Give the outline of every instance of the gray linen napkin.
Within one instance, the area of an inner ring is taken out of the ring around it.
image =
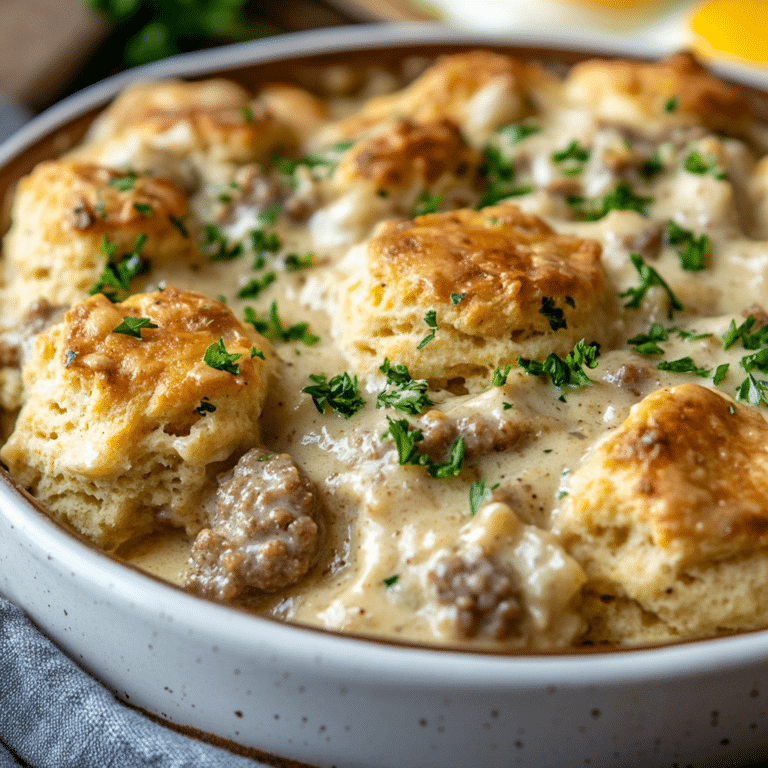
[[[164,727],[119,702],[108,690],[82,670],[39,632],[20,609],[0,597],[0,768],[119,768],[268,768],[263,763],[237,756]]]

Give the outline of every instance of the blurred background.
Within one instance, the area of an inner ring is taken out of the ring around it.
[[[440,21],[468,29],[477,29],[495,33],[561,29],[577,34],[591,30],[638,40],[651,38],[665,48],[690,47],[706,57],[732,58],[756,66],[766,66],[768,59],[768,3],[764,0],[482,0],[5,0],[0,3],[0,111],[10,127],[68,94],[126,68],[187,51],[293,31],[358,23]],[[0,118],[0,138],[5,130]]]

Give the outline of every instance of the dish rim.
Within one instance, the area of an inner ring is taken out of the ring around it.
[[[716,667],[723,672],[768,659],[768,629],[753,630],[735,635],[637,647],[571,649],[548,652],[510,651],[421,644],[285,622],[194,596],[103,551],[54,520],[1,469],[0,474],[0,510],[11,526],[22,530],[40,557],[59,558],[73,576],[80,576],[91,593],[107,594],[131,611],[148,610],[172,617],[191,636],[241,652],[252,652],[257,646],[278,647],[289,659],[317,658],[327,670],[348,674],[352,657],[361,652],[355,672],[380,685],[401,685],[405,673],[415,689],[423,686],[468,689],[539,689],[549,686],[617,685],[698,676]],[[458,46],[555,49],[567,53],[645,58],[666,56],[676,49],[626,41],[611,35],[517,33],[506,35],[467,32],[439,24],[406,23],[357,25],[294,33],[176,56],[115,75],[62,100],[36,117],[0,145],[0,169],[19,158],[37,142],[104,104],[133,82],[168,77],[200,77],[287,59],[379,49],[454,45]],[[768,92],[768,74],[735,64],[706,63],[719,76]],[[253,632],[254,620],[268,631]]]

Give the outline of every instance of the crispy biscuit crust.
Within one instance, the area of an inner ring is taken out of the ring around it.
[[[700,385],[687,384],[656,391],[637,404],[621,427],[597,446],[571,477],[568,493],[555,515],[554,529],[590,576],[589,592],[610,595],[626,607],[627,598],[660,622],[662,636],[705,634],[764,625],[768,607],[762,574],[768,571],[768,509],[768,424],[756,409],[738,404]],[[595,601],[591,608],[598,623],[604,622],[607,640],[621,642],[641,640],[628,608],[615,615]]]
[[[377,123],[395,118],[407,118],[423,123],[447,118],[460,125],[472,127],[478,116],[471,114],[475,97],[486,88],[492,88],[500,98],[493,110],[490,120],[494,127],[523,118],[535,111],[534,98],[555,82],[554,78],[537,65],[527,64],[505,55],[484,51],[472,51],[443,57],[412,83],[399,91],[370,99],[359,112],[336,125],[335,129],[339,136],[351,136],[359,134]]]
[[[292,130],[265,106],[252,98],[246,90],[232,81],[215,78],[196,82],[173,80],[137,84],[124,91],[97,119],[88,136],[88,143],[77,155],[102,154],[107,143],[122,143],[135,136],[155,147],[175,154],[196,153],[206,160],[243,163],[270,159],[294,147],[295,139]]]
[[[407,364],[413,375],[440,380],[496,367],[503,361],[514,361],[515,355],[533,351],[525,343],[532,339],[537,348],[545,336],[548,351],[571,348],[591,319],[602,285],[599,243],[557,234],[542,220],[508,204],[488,207],[478,211],[467,209],[421,216],[407,222],[388,221],[368,243],[366,262],[358,265],[358,272],[342,289],[343,310],[337,318],[342,346],[361,372],[386,358]],[[543,297],[551,297],[566,314],[570,328],[553,333],[541,311]],[[416,347],[428,330],[423,318],[430,309],[436,312],[438,327],[434,339],[420,350]],[[576,307],[566,306],[566,296]]]
[[[43,298],[54,304],[68,305],[85,297],[104,269],[105,256],[100,247],[105,234],[116,249],[116,259],[132,251],[139,235],[147,235],[141,255],[156,264],[177,261],[194,261],[197,257],[195,244],[174,222],[182,222],[188,214],[187,198],[169,181],[161,177],[130,174],[94,164],[59,160],[42,163],[20,181],[14,204],[12,226],[4,242],[3,273],[6,289],[3,311],[18,319],[32,300]]]
[[[730,135],[744,132],[752,117],[749,100],[742,90],[712,75],[690,53],[679,52],[660,62],[650,63],[622,60],[591,60],[574,66],[565,81],[565,98],[589,107],[605,120],[613,120],[644,130],[659,130],[672,125],[689,125],[702,124],[712,130],[726,130]]]
[[[396,120],[384,134],[360,141],[343,156],[334,173],[334,182],[342,185],[360,181],[370,181],[380,190],[391,192],[418,184],[426,188],[432,187],[443,177],[447,176],[470,181],[476,177],[480,162],[480,155],[468,146],[456,124],[446,118],[419,125],[411,120]]]
[[[70,309],[62,321],[37,336],[30,359],[23,369],[26,398],[14,430],[1,454],[12,475],[58,517],[108,550],[168,524],[184,526],[193,534],[201,525],[200,492],[212,483],[211,473],[237,458],[259,440],[258,421],[266,392],[272,356],[269,343],[239,322],[224,305],[196,293],[167,288],[161,292],[134,295],[121,304],[112,304],[102,295],[93,296]],[[228,354],[239,354],[237,373],[213,368],[202,360],[207,348],[222,339]],[[148,318],[157,328],[141,328],[139,338],[114,331],[126,317]],[[266,352],[266,361],[249,354],[254,345]]]

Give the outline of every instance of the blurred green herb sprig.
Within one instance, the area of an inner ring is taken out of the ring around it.
[[[123,59],[126,66],[140,65],[172,55],[215,45],[263,37],[279,32],[278,28],[251,20],[244,10],[248,0],[82,0],[89,10],[104,13],[113,24],[115,43],[123,46]]]

